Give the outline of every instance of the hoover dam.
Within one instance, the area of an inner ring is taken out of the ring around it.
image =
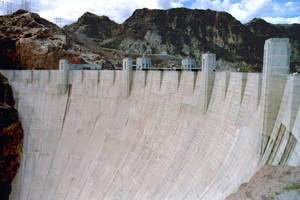
[[[215,57],[208,54],[203,56],[202,71],[181,71],[127,70],[0,70],[8,78],[14,90],[16,104],[25,134],[23,154],[19,171],[13,183],[11,200],[100,200],[104,199],[117,200],[165,199],[196,200],[220,200],[224,199],[250,178],[260,167],[267,164],[300,166],[300,76],[289,74],[290,45],[288,39],[273,38],[266,41],[265,48],[263,73],[214,72]]]

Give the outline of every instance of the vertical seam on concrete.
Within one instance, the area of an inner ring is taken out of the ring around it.
[[[14,81],[15,79],[15,71],[12,71],[12,76],[11,81]]]
[[[197,81],[198,76],[197,78],[198,75],[198,71],[194,71],[193,74],[194,75],[193,78],[193,94],[194,94]]]
[[[116,73],[114,69],[113,72],[113,80],[112,85],[115,85],[116,79]]]
[[[181,80],[181,76],[182,74],[181,73],[183,72],[179,71],[177,75],[178,75],[177,88],[177,92],[179,89]]]
[[[162,70],[160,70],[160,89],[162,87],[163,79],[164,71]]]
[[[259,80],[258,87],[258,96],[257,103],[257,107],[258,109],[261,101],[262,93],[262,78],[261,74],[258,74],[258,80],[259,78],[258,82]]]
[[[225,72],[225,94],[224,99],[226,99],[228,90],[229,88],[229,84],[231,76],[231,73],[227,72]]]
[[[47,74],[48,82],[47,83],[49,84],[51,80],[51,73],[48,69],[47,71],[48,75]]]
[[[100,71],[98,69],[97,74],[97,88],[100,84],[100,80],[101,74],[100,76]]]
[[[70,99],[72,87],[73,86],[69,84],[68,87],[68,94],[66,103],[64,111],[63,121],[62,124],[61,130],[62,132],[64,127],[66,116],[68,113],[70,105]]]
[[[29,83],[33,83],[34,77],[33,78],[34,75],[33,70],[30,70],[30,78]],[[39,78],[38,76],[37,78]]]
[[[136,74],[131,70],[129,70],[128,73],[129,78],[128,79],[129,83],[128,84],[129,89],[128,87],[128,92],[127,96],[129,97],[130,96],[133,85],[134,80],[135,76],[134,74]]]
[[[248,75],[244,73],[242,73],[242,78],[241,82],[242,80],[241,91],[241,99],[240,103],[242,104],[245,94],[245,90],[248,80]]]
[[[81,78],[81,82],[80,82],[82,85],[84,77],[84,73],[81,69],[80,74]]]
[[[147,83],[148,74],[148,70],[145,70],[144,73],[145,73],[144,80],[144,89],[146,87]]]

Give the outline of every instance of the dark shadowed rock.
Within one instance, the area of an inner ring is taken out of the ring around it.
[[[256,35],[256,37],[263,41],[268,39],[270,38],[274,38],[278,37],[281,38],[285,37],[290,39],[291,47],[291,63],[292,71],[296,71],[295,67],[296,65],[300,65],[300,24],[277,24],[279,25],[272,24],[267,22],[262,19],[254,18],[256,19],[254,19],[245,25],[250,29],[250,31]]]
[[[0,195],[1,199],[5,200],[9,200],[9,195],[11,191],[11,184],[13,180],[17,173],[20,163],[20,159],[22,155],[23,134],[23,130],[21,124],[19,120],[17,111],[14,107],[14,102],[12,89],[7,80],[0,72]]]

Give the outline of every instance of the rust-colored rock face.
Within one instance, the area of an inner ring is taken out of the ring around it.
[[[5,200],[9,200],[9,195],[11,191],[11,183],[16,175],[19,167],[22,154],[23,134],[23,130],[20,122],[18,118],[18,114],[16,109],[14,109],[14,102],[12,90],[6,78],[0,74],[0,195],[1,199]]]
[[[56,25],[41,18],[37,14],[28,12],[23,10],[20,10],[12,15],[0,16],[0,46],[2,50],[0,52],[0,68],[20,69],[31,69],[44,68],[53,69],[58,68],[59,59],[65,56],[66,52],[63,45],[65,43],[59,38],[55,37],[55,35],[62,35],[62,31]]]
[[[92,39],[86,48],[79,43],[73,41],[72,34],[66,33],[56,25],[42,18],[37,14],[22,10],[20,10],[10,15],[0,16],[0,69],[58,69],[60,59],[68,59],[69,63],[78,64],[92,63],[99,64],[109,64],[109,68],[112,69],[112,64],[110,63],[120,57],[119,54],[115,56],[110,52],[103,50],[102,49],[96,52],[91,51],[92,45],[97,43]],[[94,31],[91,36],[95,36],[99,33]],[[104,57],[105,58],[112,61],[103,62]],[[108,34],[109,24],[108,29],[102,33],[104,34]],[[96,24],[100,21],[98,20],[91,22]],[[107,21],[109,22],[107,17],[102,17]],[[82,18],[83,22],[82,23],[86,22],[85,18]],[[99,31],[103,29],[96,29]]]

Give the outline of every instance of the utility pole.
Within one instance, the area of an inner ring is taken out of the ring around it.
[[[0,0],[0,1],[2,4],[3,12],[5,8],[5,1],[4,0]]]
[[[23,9],[29,11],[31,11],[31,0],[22,0],[21,7]]]
[[[11,2],[7,0],[1,0],[2,5],[3,9],[3,12],[5,9],[6,13],[4,14],[11,14],[13,12],[12,9],[13,11],[12,6],[12,2]]]
[[[13,11],[12,6],[12,2],[6,1],[6,14],[10,14],[13,12],[12,9]]]
[[[62,18],[61,17],[58,17],[54,18],[56,24],[60,27],[61,27],[62,23]]]

